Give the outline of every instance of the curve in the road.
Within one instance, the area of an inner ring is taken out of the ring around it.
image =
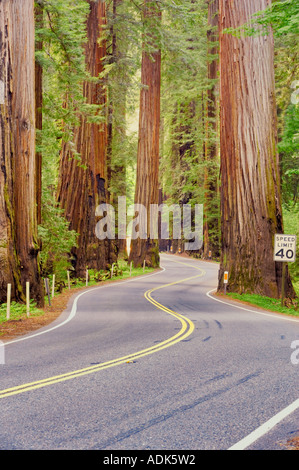
[[[0,391],[0,399],[34,390],[61,382],[69,380],[89,374],[95,373],[105,369],[133,361],[141,357],[158,352],[164,349],[174,345],[179,342],[184,340],[194,332],[194,325],[192,321],[180,314],[164,306],[152,298],[152,293],[158,290],[194,279],[201,277],[206,273],[200,268],[196,268],[201,271],[201,274],[183,279],[172,283],[167,284],[148,290],[144,295],[146,299],[159,309],[175,317],[180,321],[182,326],[179,332],[167,340],[160,342],[154,346],[150,347],[123,357],[119,358],[103,363],[67,373],[55,376],[45,379],[13,387]],[[75,306],[79,296],[77,296],[74,303]]]

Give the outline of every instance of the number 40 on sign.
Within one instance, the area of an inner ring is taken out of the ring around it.
[[[294,262],[296,258],[296,236],[294,235],[276,234],[275,236],[274,257],[274,261],[287,262]]]

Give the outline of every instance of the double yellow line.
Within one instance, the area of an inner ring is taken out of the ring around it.
[[[102,370],[133,361],[140,358],[157,352],[174,345],[175,344],[191,335],[194,330],[194,324],[189,319],[178,313],[164,306],[152,298],[151,294],[158,290],[204,276],[204,271],[201,270],[201,274],[155,288],[149,290],[143,295],[146,299],[159,309],[171,315],[179,320],[182,325],[181,329],[177,334],[166,340],[161,342],[154,346],[110,361],[88,367],[67,373],[59,375],[33,382],[27,383],[0,391],[0,399],[39,389],[48,386],[94,373],[98,372]]]

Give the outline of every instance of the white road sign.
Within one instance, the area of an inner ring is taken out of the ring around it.
[[[296,258],[296,235],[275,234],[274,255],[274,261],[287,262],[294,262]]]

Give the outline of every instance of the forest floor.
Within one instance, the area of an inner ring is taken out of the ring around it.
[[[297,437],[293,439],[288,441],[287,444],[289,450],[299,450],[299,437]]]

